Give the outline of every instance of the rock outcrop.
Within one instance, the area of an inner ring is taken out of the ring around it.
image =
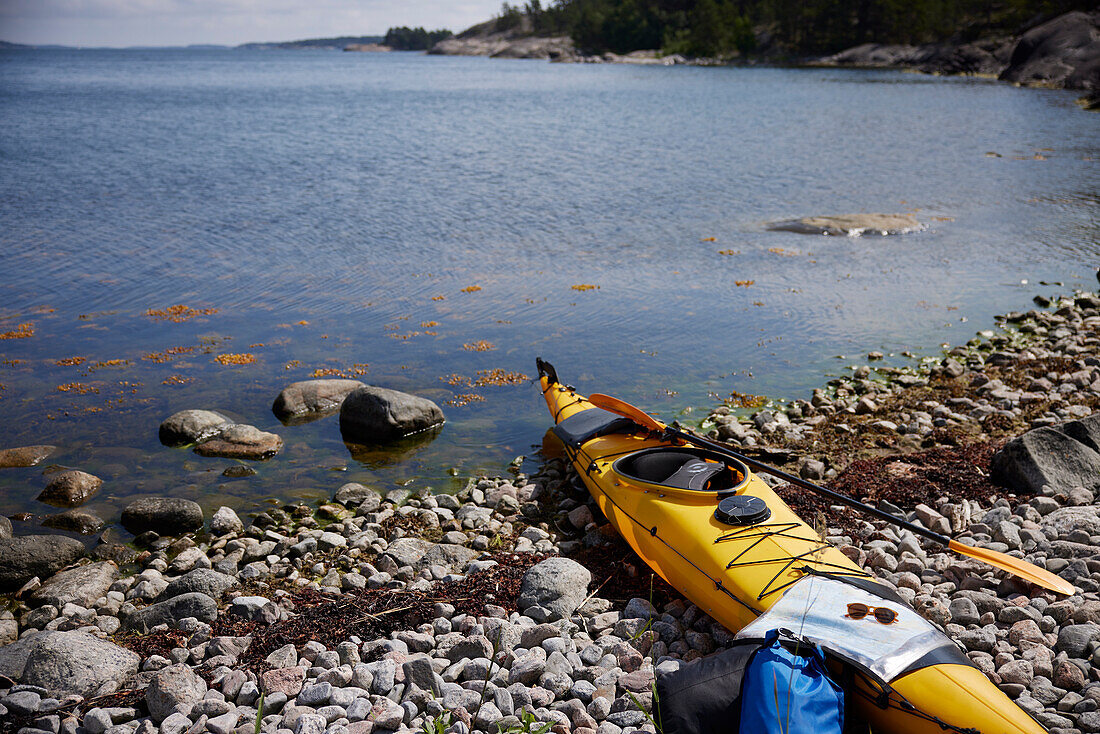
[[[1100,89],[1100,10],[1092,13],[1070,12],[1029,30],[1021,36],[1000,78],[1014,83],[1091,90]]]
[[[1027,31],[1017,38],[997,37],[962,43],[943,42],[918,46],[867,43],[812,61],[813,66],[841,66],[871,68],[907,68],[933,74],[971,74],[991,76],[1017,84],[1087,90],[1100,90],[1100,11],[1089,13],[1074,11],[1057,17]]]
[[[500,58],[549,59],[564,55],[573,55],[574,49],[572,39],[567,36],[546,37],[534,35],[529,19],[525,16],[518,25],[506,30],[498,30],[498,21],[494,19],[474,26],[457,35],[438,42],[428,53],[435,55],[488,56]]]

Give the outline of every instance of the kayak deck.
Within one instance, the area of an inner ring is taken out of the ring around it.
[[[726,628],[736,632],[765,614],[800,580],[819,576],[874,589],[873,576],[859,567],[802,520],[765,483],[741,463],[707,450],[687,448],[603,412],[570,388],[559,383],[552,369],[544,371],[540,362],[541,387],[567,455],[604,515],[634,550],[662,578]],[[953,730],[991,734],[1040,734],[1046,730],[1022,711],[949,643],[951,650],[939,650],[942,662],[907,671],[890,681],[885,691],[876,676],[856,674],[850,689],[858,697],[860,711],[876,731],[930,734]],[[730,470],[719,490],[692,488],[690,477],[684,486],[669,486],[669,480],[641,476],[638,457],[673,450],[680,456],[691,452],[694,472],[719,477],[719,462]],[[741,497],[740,504],[767,507],[765,520],[735,526],[717,520],[716,510],[723,497]],[[867,628],[855,627],[848,634],[858,635]]]

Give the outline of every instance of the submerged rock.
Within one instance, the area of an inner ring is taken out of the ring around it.
[[[135,534],[151,530],[161,534],[177,535],[184,532],[201,528],[204,520],[201,507],[193,501],[177,498],[152,497],[139,499],[129,504],[122,513],[121,522],[124,528]]]
[[[57,447],[50,445],[35,445],[33,446],[17,447],[0,450],[0,468],[34,467],[54,452]]]
[[[344,379],[321,379],[295,382],[285,387],[275,400],[271,411],[285,424],[299,424],[325,417],[338,411],[345,397],[352,391],[366,385],[358,380]]]
[[[45,488],[37,497],[38,501],[60,507],[72,507],[82,504],[88,499],[97,494],[103,483],[102,479],[88,473],[77,470],[68,470],[54,474]]]
[[[107,523],[96,514],[90,511],[77,508],[44,517],[42,523],[43,527],[73,532],[85,535],[91,535],[100,531]]]
[[[86,551],[84,544],[72,538],[53,535],[32,535],[9,538],[0,540],[0,591],[11,591],[19,588],[33,577],[46,578],[85,555]]]
[[[865,234],[882,235],[893,235],[919,231],[925,227],[916,218],[908,214],[851,214],[847,215],[809,217],[772,223],[767,228],[773,231],[787,231],[803,234],[812,234],[838,236],[860,236]]]
[[[401,392],[373,386],[367,386],[353,391],[343,401],[340,411],[340,428],[345,441],[370,444],[392,441],[442,425],[445,419],[442,410],[431,400]]]

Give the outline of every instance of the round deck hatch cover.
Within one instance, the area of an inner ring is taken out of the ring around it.
[[[771,515],[771,510],[763,500],[755,496],[743,495],[737,495],[724,498],[719,503],[714,516],[719,522],[729,525],[746,525],[759,523],[768,519]]]

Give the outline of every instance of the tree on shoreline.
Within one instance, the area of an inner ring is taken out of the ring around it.
[[[623,53],[643,49],[660,49],[665,52],[710,57],[746,56],[755,50],[757,32],[763,31],[789,55],[827,54],[867,42],[917,44],[952,39],[967,41],[985,35],[1012,35],[1052,17],[1073,10],[1092,10],[1095,0],[556,0],[544,7],[540,0],[531,0],[523,6],[505,3],[497,20],[497,31],[519,27],[526,23],[535,35],[568,34],[582,51]]]
[[[440,41],[452,36],[454,34],[449,30],[441,29],[432,31],[428,31],[421,27],[412,28],[404,26],[400,27],[392,27],[388,30],[382,44],[398,50],[408,51],[427,50]]]

